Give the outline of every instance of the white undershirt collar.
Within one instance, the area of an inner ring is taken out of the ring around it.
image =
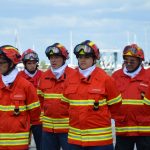
[[[51,70],[53,74],[54,74],[57,79],[59,79],[63,74],[67,66],[66,62],[64,65],[56,69],[53,69],[51,66]]]
[[[94,65],[88,68],[83,70],[79,68],[79,72],[85,77],[87,77],[93,72],[96,67],[96,65]]]
[[[16,78],[16,77],[18,73],[18,71],[16,67],[15,69],[14,69],[7,75],[6,76],[2,75],[2,79],[3,83],[7,86],[11,83],[13,83]]]

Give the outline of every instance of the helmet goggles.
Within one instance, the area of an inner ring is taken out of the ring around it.
[[[136,48],[130,47],[132,48],[127,48],[124,50],[124,54],[126,54],[130,53],[132,55],[137,55],[138,51]]]
[[[138,57],[142,59],[143,61],[144,59],[144,55],[143,51],[140,47],[133,45],[129,46],[126,46],[123,52],[123,56],[129,56]]]
[[[29,53],[25,55],[24,58],[26,60],[37,60],[38,59],[38,55],[35,53]]]
[[[61,50],[60,52],[59,48],[51,46],[46,49],[46,54],[52,55],[57,54],[61,54]]]
[[[78,55],[91,54],[93,53],[93,50],[91,49],[92,48],[86,45],[82,45],[80,44],[76,46],[74,50],[74,53]]]

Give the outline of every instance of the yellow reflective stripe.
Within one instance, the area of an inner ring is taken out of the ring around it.
[[[142,132],[147,132],[148,131],[149,133],[150,129],[150,126],[130,126],[128,127],[116,127],[116,132],[137,132],[135,131]]]
[[[3,139],[16,139],[27,138],[27,140],[29,136],[29,132],[24,132],[22,133],[0,133],[0,140]]]
[[[53,99],[58,98],[62,98],[63,95],[61,94],[51,94],[53,93],[50,94],[44,93],[44,98],[49,98]]]
[[[12,50],[12,49],[16,51],[17,52],[18,52],[18,48],[17,50],[16,48],[11,46],[8,46],[3,49],[8,50]]]
[[[45,116],[44,115],[42,119],[45,123],[46,122],[53,123],[51,122],[56,123],[68,123],[69,122],[69,118],[52,118]]]
[[[39,101],[37,102],[32,103],[28,105],[27,104],[27,109],[30,110],[35,108],[40,107],[40,105]]]
[[[54,124],[43,122],[43,126],[44,128],[57,129],[68,129],[69,128],[69,124]]]
[[[23,145],[28,145],[29,139],[21,139],[19,140],[0,140],[0,146],[10,146]]]
[[[14,111],[15,106],[13,105],[6,106],[2,105],[0,105],[0,111]],[[19,106],[19,110],[21,111],[25,111],[26,110],[26,106]]]
[[[144,96],[144,100],[143,100],[145,104],[150,105],[150,100],[145,97]]]
[[[91,99],[87,99],[89,100],[70,100],[70,105],[73,106],[85,106],[94,105],[95,100]],[[107,105],[106,104],[106,99],[102,99],[104,100],[99,100],[99,106]]]
[[[90,141],[88,142],[92,141],[96,141],[94,142],[99,141],[111,140],[112,138],[112,134],[98,135],[89,136],[85,136],[73,134],[69,132],[68,134],[68,138],[71,139],[81,141],[83,142]]]
[[[42,111],[40,115],[40,121],[43,121],[44,112]]]
[[[63,94],[61,100],[65,102],[69,103],[69,99],[65,97],[64,98]]]
[[[43,98],[44,97],[44,93],[41,91],[40,90],[40,94]]]
[[[83,130],[71,127],[69,127],[69,132],[77,134],[85,135],[94,134],[98,134],[111,133],[112,131],[111,127],[102,128],[88,129]]]
[[[121,102],[122,98],[121,99],[121,95],[120,95],[115,98],[108,100],[107,103],[108,105],[112,105],[116,103]]]
[[[38,89],[37,88],[37,93],[38,95],[42,95],[42,91]]]
[[[132,105],[144,105],[144,101],[143,100],[139,100],[133,99],[135,100],[127,99],[123,99],[122,102],[123,105],[129,105],[127,104]]]
[[[61,100],[65,102],[70,103],[70,105],[75,106],[86,106],[93,105],[95,101],[94,99],[82,100],[72,100],[67,98],[63,96],[62,95],[62,99]],[[103,106],[107,104],[106,101],[106,99],[101,99],[103,100],[99,100],[99,106]]]

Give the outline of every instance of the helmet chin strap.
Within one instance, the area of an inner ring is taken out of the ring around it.
[[[30,71],[25,67],[25,68],[30,74],[34,74],[36,71],[38,67],[38,64],[37,67],[34,69],[36,70]]]

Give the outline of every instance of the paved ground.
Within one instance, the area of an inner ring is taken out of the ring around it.
[[[35,143],[33,138],[32,136],[31,144],[29,150],[36,150],[36,148]]]

